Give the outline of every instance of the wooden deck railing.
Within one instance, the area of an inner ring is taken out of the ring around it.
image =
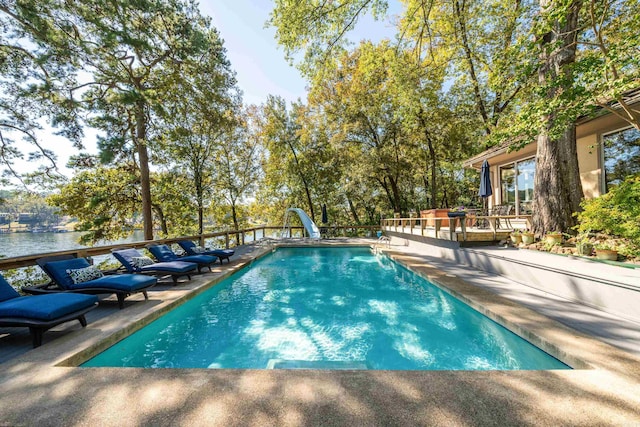
[[[249,236],[251,241],[258,241],[266,237],[273,232],[279,232],[283,231],[283,226],[261,226],[252,228],[237,230],[233,230],[172,238],[140,241],[82,248],[12,257],[6,258],[0,258],[0,271],[10,269],[37,265],[36,260],[43,257],[61,255],[72,255],[76,257],[90,257],[101,255],[110,254],[112,250],[124,248],[143,248],[151,244],[172,244],[181,240],[187,240],[198,241],[202,247],[207,239],[220,238],[224,237],[225,247],[244,245]],[[360,230],[379,230],[380,226],[345,225],[327,227],[334,236],[346,235],[349,230],[356,232]],[[303,231],[304,227],[296,226],[288,227],[290,235],[287,237],[292,237],[293,231]]]
[[[442,226],[448,227],[451,236],[459,224],[463,235],[463,239],[466,240],[467,226],[472,226],[476,225],[481,221],[487,221],[490,230],[495,233],[502,222],[510,224],[508,221],[521,219],[525,220],[526,228],[529,229],[532,227],[532,215],[470,215],[463,217],[454,217],[444,216],[417,218],[418,217],[402,218],[386,218],[381,220],[381,228],[387,227],[392,228],[396,231],[402,230],[407,226],[411,231],[415,226],[420,226],[420,234],[424,235],[425,228],[432,227],[435,229],[436,238],[439,234]],[[513,227],[508,227],[508,229],[513,229]]]

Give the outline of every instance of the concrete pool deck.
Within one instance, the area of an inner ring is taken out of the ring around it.
[[[123,336],[187,298],[271,249],[268,244],[245,247],[243,254],[230,265],[216,266],[214,273],[198,276],[190,282],[152,292],[148,302],[135,295],[125,309],[93,322],[83,329],[76,325],[68,326],[68,332],[44,345],[0,365],[0,425],[292,425],[635,425],[640,424],[640,356],[624,351],[579,332],[522,305],[536,299],[536,294],[518,295],[518,288],[499,284],[506,279],[471,271],[400,247],[390,247],[390,256],[536,344],[577,369],[553,371],[325,371],[303,370],[248,370],[80,368],[72,367]],[[588,307],[579,319],[591,319]],[[355,240],[351,243],[373,243],[369,240]],[[553,304],[565,307],[560,299]]]

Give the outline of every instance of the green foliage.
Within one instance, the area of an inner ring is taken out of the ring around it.
[[[7,196],[2,206],[2,212],[10,214],[11,223],[6,224],[7,228],[14,227],[14,223],[19,221],[19,213],[26,213],[32,214],[32,218],[30,218],[29,223],[18,223],[18,227],[50,226],[59,225],[63,220],[60,216],[57,209],[47,204],[46,199],[46,195],[37,193],[21,191],[6,192]]]
[[[3,270],[2,273],[5,278],[19,293],[22,286],[30,286],[49,283],[50,279],[39,267],[35,266],[21,268],[15,269]]]
[[[235,75],[225,57],[221,39],[215,29],[206,33],[208,45],[208,54],[202,58],[190,58],[180,63],[179,67],[170,66],[162,68],[161,73],[172,76],[166,80],[166,93],[161,104],[157,105],[159,118],[156,122],[159,134],[155,144],[154,162],[163,166],[171,173],[185,177],[185,195],[189,198],[192,210],[197,217],[196,232],[201,233],[204,229],[205,213],[216,191],[216,182],[231,179],[228,173],[230,163],[222,161],[220,154],[229,151],[232,157],[243,152],[245,140],[239,141],[236,136],[243,127],[240,94],[236,86]]]
[[[631,250],[636,253],[640,253],[640,174],[629,177],[617,186],[612,188],[609,192],[599,197],[583,201],[582,205],[583,211],[576,214],[579,222],[577,230],[582,233],[593,231],[598,231],[610,235],[628,239],[631,245],[636,248]]]
[[[59,193],[48,196],[48,203],[58,207],[63,214],[72,216],[78,220],[75,230],[88,232],[81,237],[81,244],[95,243],[102,240],[114,240],[125,237],[132,232],[136,224],[134,220],[138,214],[139,195],[135,173],[130,167],[123,166],[116,168],[99,168],[80,172],[66,185],[61,188]]]
[[[49,196],[47,200],[50,204],[59,208],[62,213],[77,219],[76,230],[86,232],[80,239],[81,244],[95,244],[101,241],[111,241],[128,236],[135,229],[140,227],[140,200],[139,179],[135,172],[135,168],[129,165],[122,165],[117,167],[101,167],[80,172],[66,185],[60,188],[60,192]],[[196,212],[186,196],[187,180],[182,176],[164,173],[155,173],[150,177],[153,193],[152,205],[156,219],[156,225],[162,236],[173,236],[196,233],[195,224]]]
[[[40,120],[44,119],[61,135],[68,138],[79,146],[82,133],[74,101],[67,98],[68,90],[74,86],[76,77],[75,58],[69,44],[68,32],[71,26],[58,0],[23,0],[19,1],[4,1],[0,3],[0,98],[0,164],[4,165],[3,175],[8,178],[3,184],[16,184],[26,189],[37,186],[40,190],[65,180],[57,168],[55,152],[43,147],[37,133],[42,127]],[[15,167],[16,160],[27,160],[33,164],[32,171],[26,174],[20,173]]]
[[[344,34],[354,28],[359,18],[368,12],[372,14],[374,18],[381,18],[386,12],[388,5],[386,0],[359,0],[343,1],[339,3],[291,0],[276,0],[274,9],[271,14],[269,23],[276,28],[276,38],[279,44],[283,46],[288,59],[292,61],[295,54],[301,51],[305,51],[305,63],[300,68],[311,77],[330,57],[334,53],[347,44]]]

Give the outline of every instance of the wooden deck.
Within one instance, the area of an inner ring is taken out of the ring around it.
[[[401,234],[412,235],[457,242],[462,246],[470,244],[491,244],[509,238],[510,233],[515,229],[526,229],[531,227],[531,215],[504,215],[500,216],[478,216],[459,218],[440,217],[436,218],[400,218],[382,219],[382,230]]]

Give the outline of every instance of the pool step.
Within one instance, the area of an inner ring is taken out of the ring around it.
[[[305,369],[348,370],[365,370],[369,369],[365,361],[318,361],[296,360],[270,359],[265,369]]]

